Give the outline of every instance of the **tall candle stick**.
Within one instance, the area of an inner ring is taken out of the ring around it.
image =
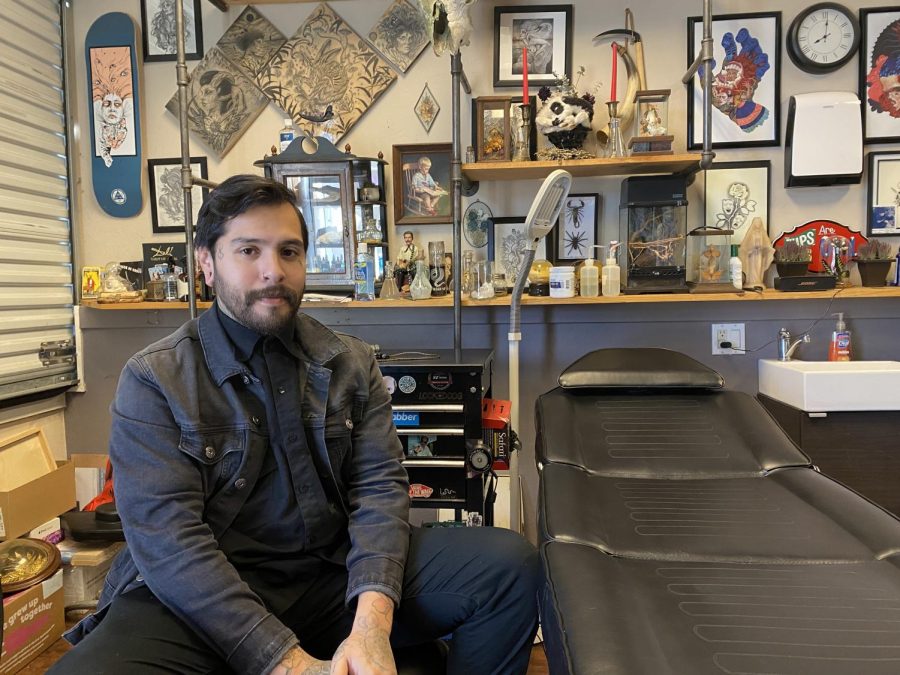
[[[527,50],[527,46],[523,46],[522,53],[523,79],[523,104],[527,104],[529,102],[528,83],[528,69]]]
[[[614,41],[612,44],[612,63],[611,86],[609,101],[617,101],[617,45]]]

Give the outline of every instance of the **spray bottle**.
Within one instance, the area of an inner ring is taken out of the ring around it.
[[[607,260],[602,269],[602,294],[606,297],[617,297],[620,293],[620,269],[617,263],[616,257],[619,246],[619,242],[615,241],[610,241]]]
[[[829,346],[828,361],[851,361],[851,333],[847,328],[844,318],[843,311],[832,315],[838,317],[835,329],[832,334],[831,340]]]
[[[597,297],[600,293],[600,285],[599,281],[600,269],[596,264],[596,259],[588,257],[581,268],[579,277],[580,281],[580,295],[583,297]],[[599,245],[594,245],[595,248],[602,249],[607,247]]]

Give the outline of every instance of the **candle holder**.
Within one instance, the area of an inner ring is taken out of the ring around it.
[[[531,161],[531,156],[530,140],[531,132],[531,105],[527,102],[518,106],[521,114],[514,135],[514,148],[513,161]]]
[[[609,137],[606,156],[609,158],[623,158],[627,157],[627,152],[621,130],[620,125],[621,120],[617,113],[618,101],[609,101],[607,104],[609,115]]]

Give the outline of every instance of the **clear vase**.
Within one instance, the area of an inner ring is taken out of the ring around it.
[[[392,300],[401,298],[401,294],[397,286],[394,274],[394,266],[392,262],[386,262],[384,280],[379,295],[379,299],[386,300]]]
[[[432,293],[432,286],[428,279],[429,275],[427,266],[423,260],[416,261],[416,274],[410,286],[410,295],[413,300],[420,300],[430,298]]]

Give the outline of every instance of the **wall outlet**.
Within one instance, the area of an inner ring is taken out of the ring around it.
[[[743,354],[745,347],[745,324],[741,323],[736,323],[732,324],[712,324],[712,355],[728,355]],[[725,343],[730,343],[728,347],[722,346]]]

